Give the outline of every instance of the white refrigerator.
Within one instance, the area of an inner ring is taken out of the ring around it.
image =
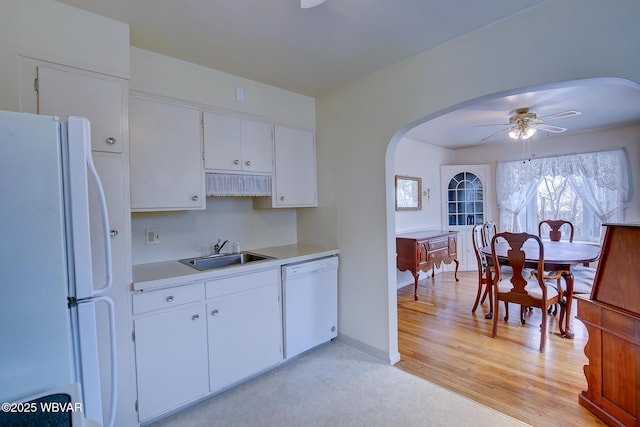
[[[73,117],[62,123],[55,117],[0,111],[0,317],[1,333],[0,356],[0,425],[112,425],[116,403],[116,386],[115,345],[112,301],[104,296],[111,285],[111,254],[106,204],[103,191],[91,158],[90,125],[88,119]],[[103,420],[95,312],[96,304],[106,304],[110,313],[112,390],[110,420]],[[88,191],[89,185],[95,185],[100,202],[105,246],[106,283],[93,284]]]

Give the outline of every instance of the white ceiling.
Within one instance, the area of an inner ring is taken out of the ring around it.
[[[538,0],[328,0],[314,8],[300,9],[300,0],[58,0],[62,2],[130,25],[130,42],[134,46],[303,94],[314,96],[458,37],[494,23],[543,2]]]
[[[453,107],[451,111],[429,120],[411,129],[405,136],[415,140],[454,149],[481,145],[509,142],[509,137],[505,132],[482,143],[482,139],[506,127],[509,123],[509,118],[518,108],[528,108],[539,117],[571,110],[581,111],[581,115],[545,121],[549,125],[563,127],[568,130],[560,134],[538,131],[533,137],[532,141],[536,139],[617,126],[640,121],[640,85],[626,80],[614,78],[601,78],[580,80],[511,91],[507,93],[493,95],[484,99],[469,101],[463,105]]]
[[[502,20],[549,0],[328,0],[315,8],[301,9],[299,0],[57,0],[63,3],[129,24],[131,45],[309,96],[316,96],[423,51]],[[484,137],[499,130],[501,126],[482,125],[507,123],[514,109],[528,107],[539,116],[570,110],[580,110],[583,115],[550,121],[549,124],[569,128],[564,134],[640,120],[640,92],[637,85],[622,84],[618,81],[574,83],[566,87],[559,85],[510,92],[456,106],[447,113],[411,130],[407,135],[413,139],[451,148],[505,142],[508,137],[505,133],[484,143],[479,142]]]

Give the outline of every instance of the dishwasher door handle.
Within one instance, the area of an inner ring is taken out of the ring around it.
[[[336,266],[328,266],[328,267],[313,269],[315,270],[305,270],[295,269],[286,270],[289,277],[292,277],[298,275],[300,276],[309,274],[313,274],[322,273],[326,271],[329,271],[336,270]]]

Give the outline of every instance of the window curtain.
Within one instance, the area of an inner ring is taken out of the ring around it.
[[[602,223],[623,221],[623,216],[629,191],[628,165],[626,151],[621,149],[597,153],[591,153],[587,155],[576,155],[576,159],[572,163],[575,169],[567,178],[585,205],[589,207]]]
[[[232,174],[228,174],[206,173],[206,196],[271,196],[271,176],[266,176]]]
[[[518,162],[499,162],[497,166],[496,177],[496,189],[500,214],[500,228],[505,231],[522,232],[522,226],[519,219],[519,214],[536,194],[538,185],[541,178],[535,166],[532,162]]]
[[[567,179],[583,202],[603,222],[621,222],[629,195],[629,181],[627,152],[623,149],[584,153],[547,158],[540,158],[527,161],[498,162],[496,173],[496,189],[499,208],[501,229],[505,231],[520,232],[522,228],[518,216],[530,200],[536,195],[539,182],[544,176],[561,176]]]

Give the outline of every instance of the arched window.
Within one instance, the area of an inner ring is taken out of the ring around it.
[[[453,226],[458,225],[469,225],[482,224],[484,221],[484,194],[482,181],[473,173],[469,172],[460,172],[451,179],[448,186],[448,211],[449,225]]]

